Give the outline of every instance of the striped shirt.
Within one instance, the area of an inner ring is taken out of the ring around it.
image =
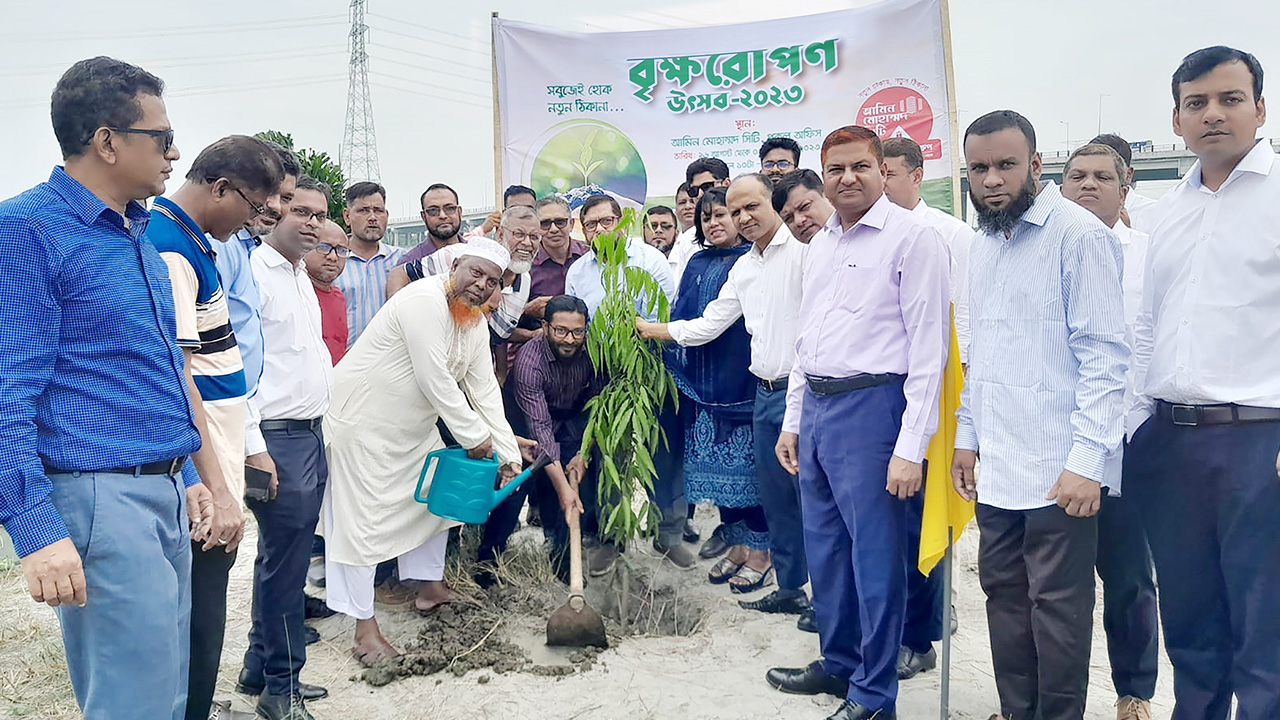
[[[594,366],[584,345],[572,359],[560,358],[551,347],[545,335],[539,335],[523,345],[517,353],[514,370],[516,400],[528,423],[531,433],[538,444],[536,453],[545,453],[557,461],[561,459],[559,443],[556,439],[558,425],[576,420],[581,415],[587,400],[599,393],[600,387]]]
[[[1123,435],[1122,414],[1128,349],[1125,342],[1125,316],[1121,285],[1123,258],[1118,238],[1090,212],[1063,197],[1054,183],[1048,181],[1008,238],[979,231],[972,246],[969,283],[971,324],[970,362],[959,409],[956,448],[980,451],[983,470],[977,486],[978,502],[1007,510],[1030,510],[1053,504],[1044,498],[1064,469],[1102,483],[1107,462],[1118,451]]]
[[[386,290],[389,273],[399,262],[404,253],[403,249],[380,242],[378,252],[367,261],[353,252],[347,260],[344,271],[333,283],[344,295],[346,302],[349,335],[347,345],[349,350],[386,300]]]

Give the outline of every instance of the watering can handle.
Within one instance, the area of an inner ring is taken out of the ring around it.
[[[509,482],[504,486],[500,488],[495,487],[498,503],[504,501],[514,493],[523,482],[540,470],[552,462],[551,457],[543,452],[536,461],[529,467],[517,475]],[[495,480],[495,486],[500,480],[500,475]]]

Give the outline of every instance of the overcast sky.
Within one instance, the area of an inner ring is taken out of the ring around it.
[[[154,2],[59,0],[47,3],[5,3],[6,38],[0,45],[0,127],[10,141],[0,174],[0,197],[8,197],[44,179],[60,158],[47,115],[49,95],[60,74],[76,60],[104,53],[141,65],[167,81],[166,103],[182,154],[169,191],[201,148],[223,135],[273,129],[292,133],[298,145],[339,153],[346,107],[348,4],[340,1],[240,0]],[[1175,142],[1170,126],[1170,74],[1185,53],[1207,45],[1227,44],[1253,52],[1273,77],[1280,78],[1280,2],[1269,0],[951,0],[951,20],[960,127],[982,113],[1005,106],[1022,112],[1036,125],[1042,150],[1057,150],[1089,140],[1101,126],[1134,141]],[[614,0],[369,1],[370,76],[381,172],[393,218],[416,214],[416,196],[431,182],[446,182],[458,189],[467,207],[493,203],[489,14],[587,32],[652,29],[750,21],[822,12],[868,3],[812,0],[646,0],[643,11]]]

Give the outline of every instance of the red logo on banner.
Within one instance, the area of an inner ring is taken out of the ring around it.
[[[941,140],[929,139],[933,128],[933,110],[922,94],[908,87],[894,86],[878,90],[866,100],[858,111],[857,124],[872,130],[882,139],[897,137],[909,137],[920,144],[925,160],[939,159],[941,155]]]

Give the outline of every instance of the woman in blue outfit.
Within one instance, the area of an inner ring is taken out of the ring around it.
[[[734,592],[750,592],[768,584],[771,572],[767,527],[759,497],[753,450],[752,415],[757,381],[748,370],[750,359],[750,338],[741,319],[711,343],[693,347],[667,346],[663,355],[681,393],[680,411],[685,431],[684,487],[688,502],[711,502],[719,508],[729,551],[709,572],[711,583],[728,583]],[[733,265],[751,246],[741,239],[726,206],[724,189],[715,188],[704,192],[695,212],[696,240],[702,248],[687,263],[671,313],[671,320],[697,319],[718,295]]]

